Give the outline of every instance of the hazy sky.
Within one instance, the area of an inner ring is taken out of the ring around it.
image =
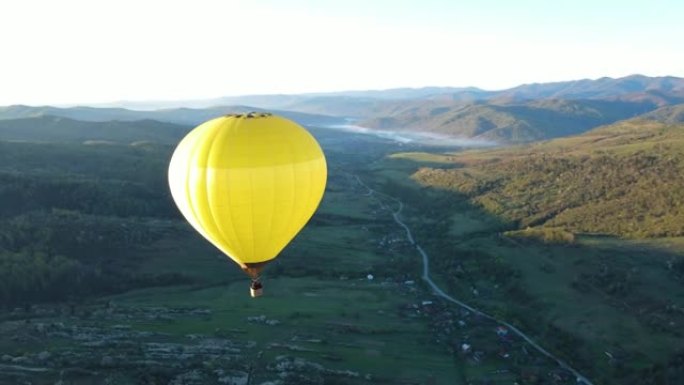
[[[280,93],[433,86],[475,86],[487,89],[500,89],[526,83],[636,74],[684,76],[684,1],[678,0],[471,0],[376,1],[372,0],[281,0],[192,0],[188,1],[114,0],[1,0],[0,5],[0,105],[19,104],[95,103],[118,100],[189,99],[245,94]]]

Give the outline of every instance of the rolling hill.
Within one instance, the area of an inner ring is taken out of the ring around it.
[[[56,142],[115,142],[119,143],[150,142],[169,144],[175,144],[190,130],[192,126],[175,124],[150,120],[124,121],[109,121],[105,122],[83,121],[57,116],[40,115],[35,117],[0,120],[0,140],[11,141]]]
[[[596,233],[635,238],[673,236],[684,235],[684,163],[684,124],[673,125],[639,118],[603,127],[580,135],[522,147],[485,151],[450,154],[448,160],[452,167],[436,168],[424,167],[412,177],[425,186],[449,190],[467,195],[473,202],[488,211],[511,222],[514,228],[560,229],[572,233]]]
[[[669,104],[675,101],[684,99],[684,79],[675,77],[649,77],[641,75],[632,75],[621,78],[612,78],[606,77],[594,80],[586,79],[574,81],[547,83],[539,83],[523,85],[499,92],[494,97],[503,100],[557,99],[594,99],[611,100],[642,101],[649,96],[654,99]]]
[[[523,85],[511,89],[499,91],[465,90],[449,94],[438,94],[419,100],[383,101],[366,110],[366,116],[357,124],[371,128],[427,131],[470,138],[487,139],[507,143],[520,143],[578,134],[599,126],[630,118],[664,107],[684,103],[684,79],[672,77],[650,77],[635,75],[618,79],[606,78],[565,82]]]
[[[636,116],[654,108],[652,104],[615,101],[546,99],[530,101],[522,104],[511,104],[505,105],[484,103],[464,104],[459,103],[448,105],[436,103],[426,103],[402,106],[399,112],[382,111],[378,117],[362,121],[360,125],[373,128],[418,130],[463,137],[494,140],[502,142],[526,142],[557,137],[579,134],[597,126]]]

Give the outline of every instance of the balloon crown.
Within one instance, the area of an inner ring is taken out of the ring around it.
[[[245,118],[249,119],[254,118],[260,118],[269,117],[273,115],[271,113],[261,112],[256,112],[252,111],[247,113],[241,114],[226,114],[225,117]]]

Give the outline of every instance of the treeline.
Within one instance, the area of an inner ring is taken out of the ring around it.
[[[13,173],[0,173],[0,216],[9,217],[30,211],[48,208],[58,208],[96,215],[126,217],[160,217],[169,218],[177,216],[172,203],[166,191],[159,191],[157,186],[132,181],[88,178],[80,176]]]
[[[108,144],[46,143],[18,142],[4,142],[0,140],[0,172],[7,173],[16,173],[55,178],[64,177],[76,177],[98,181],[112,180],[142,183],[154,189],[166,188],[166,173],[162,172],[168,165],[173,147],[147,143],[141,143],[128,145]]]
[[[142,286],[167,284],[185,280],[182,276],[141,275],[135,272],[136,261],[133,255],[157,239],[179,231],[186,231],[170,198],[166,182],[166,167],[171,150],[170,146],[87,145],[18,143],[0,142],[0,307],[19,306],[36,302],[75,299]]]

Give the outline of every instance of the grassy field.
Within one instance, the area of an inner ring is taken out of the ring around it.
[[[265,364],[281,354],[295,349],[294,354],[336,369],[349,369],[380,378],[393,379],[397,381],[409,380],[421,382],[432,373],[437,375],[438,383],[449,383],[456,369],[451,358],[438,346],[432,346],[426,336],[426,326],[419,320],[410,322],[398,316],[395,308],[411,300],[405,295],[398,295],[395,287],[361,280],[341,281],[312,280],[308,278],[279,278],[267,281],[267,296],[256,301],[247,296],[243,282],[199,290],[155,290],[131,293],[113,299],[120,306],[146,307],[151,306],[182,307],[201,307],[211,310],[211,316],[204,319],[178,320],[170,323],[142,322],[133,326],[140,330],[168,333],[179,336],[211,330],[238,333],[239,338],[246,338],[257,343],[254,349],[265,352],[260,361]],[[276,326],[248,322],[247,318],[263,316],[267,319],[280,321]]]

